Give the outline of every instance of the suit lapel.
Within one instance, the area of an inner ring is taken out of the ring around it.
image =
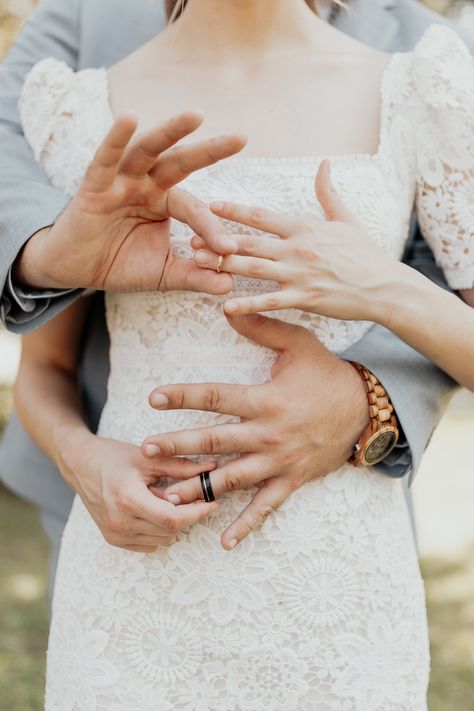
[[[386,51],[391,49],[392,42],[399,30],[399,22],[393,10],[397,0],[349,0],[347,9],[342,9],[338,12],[334,21],[334,26],[358,40],[377,49]]]

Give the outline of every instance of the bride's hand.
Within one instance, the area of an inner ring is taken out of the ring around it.
[[[340,319],[382,321],[380,301],[392,273],[395,277],[398,263],[390,258],[374,243],[358,220],[346,207],[331,183],[329,161],[323,161],[318,172],[315,185],[316,195],[325,213],[326,221],[309,215],[299,218],[262,209],[229,203],[213,203],[210,208],[218,216],[277,236],[234,235],[240,247],[237,253],[220,260],[221,270],[237,275],[279,282],[280,289],[260,295],[227,300],[224,307],[228,314],[244,314],[294,308]],[[193,237],[196,263],[207,269],[218,267],[218,255],[208,250],[199,237]]]
[[[245,144],[245,139],[237,135],[224,136],[191,144],[179,144],[180,140],[193,133],[202,124],[202,116],[191,111],[180,115],[151,130],[136,137],[137,121],[133,116],[125,115],[117,119],[97,151],[77,192],[56,222],[47,232],[43,230],[30,238],[15,265],[16,278],[32,286],[43,288],[88,288],[118,292],[128,292],[179,289],[224,294],[232,289],[232,279],[228,274],[222,275],[199,269],[193,260],[178,258],[170,248],[170,217],[186,224],[204,239],[211,249],[231,254],[238,246],[224,232],[218,220],[205,204],[178,186],[190,174],[239,152]]]
[[[151,553],[161,546],[166,546],[174,542],[177,534],[182,528],[204,520],[218,505],[201,502],[191,505],[176,506],[157,497],[150,487],[156,488],[162,476],[180,480],[196,476],[203,468],[213,470],[216,466],[214,462],[198,463],[185,458],[171,457],[151,461],[142,456],[138,447],[128,443],[96,436],[82,429],[69,431],[66,426],[61,435],[62,444],[59,459],[59,466],[65,478],[79,495],[108,544],[135,552]]]

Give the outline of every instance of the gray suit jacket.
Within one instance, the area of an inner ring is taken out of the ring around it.
[[[164,25],[163,4],[158,0],[42,0],[26,25],[0,71],[0,311],[7,328],[20,333],[35,329],[77,297],[77,292],[21,294],[9,281],[9,270],[24,243],[34,232],[52,223],[66,204],[65,196],[53,188],[36,164],[23,136],[17,111],[17,103],[25,73],[42,58],[51,56],[64,60],[75,69],[112,64],[154,36]],[[386,330],[376,325],[358,344],[341,355],[361,362],[379,377],[392,397],[407,440],[382,466],[384,473],[396,477],[415,471],[433,430],[455,385],[445,374]],[[430,23],[445,21],[413,0],[351,0],[349,10],[339,12],[335,22],[340,28],[366,43],[388,51],[410,50]],[[13,490],[55,515],[66,518],[73,496],[53,464],[33,445],[14,416],[6,431],[0,454],[0,472],[4,482]],[[104,318],[103,298],[99,295],[94,299],[84,339],[80,372],[81,386],[88,423],[95,430],[105,400],[108,369],[108,341]],[[414,228],[407,255],[410,262],[436,279],[441,278],[429,250]],[[41,417],[41,402],[36,409]]]

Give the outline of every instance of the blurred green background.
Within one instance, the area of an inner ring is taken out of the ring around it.
[[[474,711],[474,518],[471,513],[474,496],[474,468],[471,463],[474,428],[474,399],[462,393],[449,411],[433,440],[415,486],[415,498],[423,574],[426,583],[432,650],[432,670],[429,700],[429,711]],[[40,711],[43,707],[43,682],[48,623],[46,598],[47,544],[33,508],[15,498],[0,486],[0,711]],[[14,376],[18,355],[18,341],[0,328],[0,433],[11,409],[11,382]],[[0,0],[0,59],[4,56],[23,21],[35,4],[33,0]],[[438,11],[460,16],[466,26],[474,27],[474,3],[431,0],[427,4]]]

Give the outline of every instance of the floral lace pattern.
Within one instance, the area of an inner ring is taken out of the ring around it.
[[[295,492],[259,531],[230,553],[220,547],[220,532],[246,505],[254,491],[223,495],[217,512],[203,523],[180,532],[174,545],[151,555],[130,553],[107,545],[79,498],[75,500],[64,536],[57,577],[49,648],[46,711],[227,711],[425,711],[429,660],[424,595],[401,481],[346,467]],[[453,286],[473,286],[474,272],[472,180],[474,87],[471,59],[459,39],[448,29],[435,26],[427,31],[413,53],[393,55],[383,82],[380,144],[376,155],[339,156],[332,160],[333,179],[344,201],[367,227],[372,238],[395,259],[402,255],[415,198],[423,229]],[[238,336],[222,315],[222,298],[176,292],[107,296],[107,317],[111,338],[111,371],[107,402],[100,425],[100,434],[137,443],[153,433],[231,421],[229,417],[200,412],[155,412],[146,405],[149,392],[159,384],[214,380],[235,383],[261,383],[268,379],[275,354]],[[55,185],[73,194],[98,144],[112,122],[105,70],[87,70],[76,74],[58,61],[46,60],[35,67],[27,79],[20,106],[26,134],[39,161]],[[236,157],[188,178],[185,186],[205,201],[224,198],[296,213],[320,211],[314,200],[313,180],[321,158],[243,159]],[[329,348],[338,352],[361,338],[371,324],[339,321],[288,310],[276,315],[312,329]],[[172,246],[182,254],[190,254],[188,228],[172,223]],[[257,293],[269,287],[258,280],[237,279],[235,294]]]

